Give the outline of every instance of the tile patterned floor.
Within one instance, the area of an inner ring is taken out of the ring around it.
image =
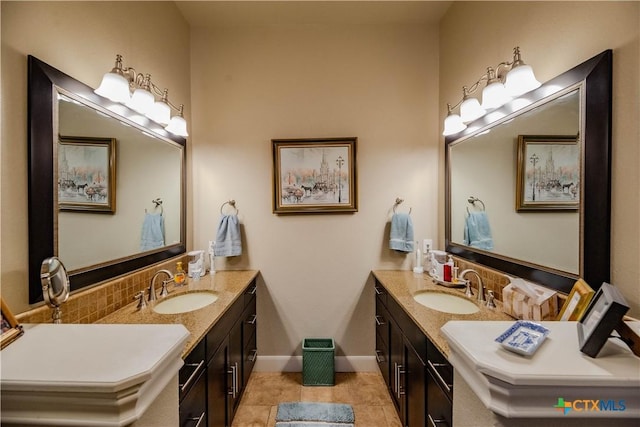
[[[318,386],[302,386],[302,373],[275,373],[253,372],[250,378],[231,427],[274,427],[278,403],[290,401],[306,401],[345,403],[353,405],[355,414],[355,427],[402,427],[382,377],[379,373],[336,373],[336,384],[330,387]]]

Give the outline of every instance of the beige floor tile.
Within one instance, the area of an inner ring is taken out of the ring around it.
[[[271,406],[259,406],[245,405],[241,404],[238,408],[233,420],[232,427],[263,427],[267,424],[270,414]]]
[[[355,417],[355,427],[387,427],[387,421],[382,406],[358,405],[353,405]]]
[[[402,427],[398,414],[392,402],[391,404],[382,406],[384,412],[388,427]]]

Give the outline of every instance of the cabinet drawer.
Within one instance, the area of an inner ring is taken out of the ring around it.
[[[389,349],[388,351],[387,343],[382,341],[379,335],[377,333],[376,338],[376,342],[375,355],[377,363],[385,382],[389,387],[390,383],[390,366]]]
[[[389,326],[390,316],[386,308],[382,304],[379,299],[376,299],[376,308],[375,317],[376,333],[380,338],[384,344],[388,346],[389,342]]]
[[[256,302],[255,297],[250,303],[248,307],[246,307],[242,317],[243,322],[242,327],[243,343],[245,347],[247,347],[252,336],[255,336],[257,327],[257,321]]]
[[[244,305],[245,307],[251,304],[252,300],[255,304],[256,295],[257,291],[257,285],[255,279],[248,287],[245,291],[243,296],[244,300]]]
[[[451,401],[453,398],[453,367],[444,356],[435,346],[434,344],[430,342],[428,348],[428,358],[427,365],[434,378],[449,398]]]
[[[207,423],[206,375],[204,370],[202,370],[187,394],[180,403],[179,415],[181,427],[205,427]]]
[[[203,372],[206,367],[205,354],[205,343],[203,339],[194,348],[189,355],[185,358],[183,367],[179,370],[179,394],[180,400],[184,398],[196,381],[199,375]]]
[[[243,383],[245,387],[248,382],[249,378],[257,359],[257,345],[256,334],[254,333],[247,341],[243,349],[243,374]]]
[[[427,427],[452,427],[452,403],[451,399],[439,384],[439,380],[432,374],[431,369],[427,374]]]
[[[387,302],[387,295],[388,295],[386,290],[376,279],[374,282],[374,290],[376,297],[376,299],[379,299],[385,306]]]

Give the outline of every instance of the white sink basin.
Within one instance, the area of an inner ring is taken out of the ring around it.
[[[211,304],[219,298],[215,293],[202,291],[182,294],[168,298],[156,304],[153,309],[156,313],[163,314],[175,314],[193,311]]]
[[[446,313],[457,314],[472,314],[480,311],[476,304],[466,298],[450,294],[435,292],[422,292],[414,295],[414,300],[426,307]]]

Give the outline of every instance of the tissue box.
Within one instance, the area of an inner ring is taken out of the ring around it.
[[[531,283],[527,284],[534,289],[534,290],[539,297],[536,301],[532,301],[532,298],[528,296],[511,284],[507,285],[502,291],[503,307],[503,311],[516,319],[541,321],[546,320],[555,320],[557,315],[558,305],[557,292],[553,290]]]

